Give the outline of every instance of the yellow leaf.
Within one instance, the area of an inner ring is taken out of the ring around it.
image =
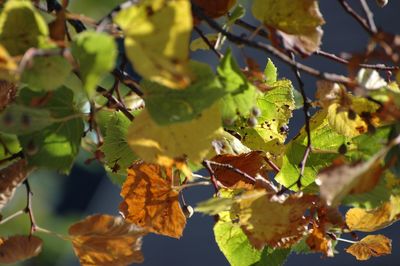
[[[297,43],[303,53],[310,54],[317,50],[321,43],[322,31],[320,26],[325,22],[319,10],[318,1],[316,0],[299,0],[295,1],[291,0],[255,0],[252,7],[253,15],[267,26],[274,28],[284,33],[284,39],[286,39],[288,43]]]
[[[192,26],[191,6],[189,0],[145,0],[138,4],[121,11],[114,20],[121,28],[125,36],[125,46],[128,57],[133,64],[138,73],[147,79],[158,82],[170,88],[185,88],[190,82],[190,76],[187,67],[189,51],[189,45]]]
[[[26,160],[22,159],[17,161],[6,167],[0,170],[0,212],[4,208],[7,203],[12,199],[16,190],[19,186],[27,177],[29,171]]]
[[[141,252],[142,237],[148,232],[132,224],[125,223],[122,217],[117,217],[106,215],[93,215],[73,225],[69,229],[69,234],[72,238],[72,242],[75,254],[77,255],[82,265],[96,265],[100,266],[123,265],[128,265],[132,263],[139,263],[143,262],[143,256]]]
[[[131,125],[128,130],[128,142],[134,153],[147,162],[161,164],[165,161],[165,157],[169,157],[170,159],[186,157],[193,162],[201,162],[211,149],[211,142],[221,131],[221,119],[219,113],[219,104],[215,105],[204,111],[199,118],[186,122],[176,123],[164,126],[160,126],[153,121],[147,110],[143,110],[141,114],[137,116]]]
[[[38,255],[42,249],[42,240],[35,236],[14,236],[7,238],[0,238],[0,263],[9,264],[13,264],[18,262],[24,260],[31,258]]]
[[[311,207],[315,198],[311,196],[307,196],[299,197],[295,195],[291,195],[286,198],[283,196],[276,196],[272,197],[264,190],[252,190],[244,193],[238,198],[232,208],[232,213],[239,218],[239,223],[245,233],[248,237],[251,244],[258,249],[262,249],[264,246],[286,248],[291,246],[300,240],[307,229],[309,221],[304,215],[307,209]]]
[[[353,208],[349,210],[346,214],[346,223],[351,231],[355,231],[372,232],[386,227],[397,221],[400,217],[400,198],[398,197],[392,196],[390,201],[385,203],[381,206],[375,209],[371,210],[367,210],[360,208]]]
[[[128,169],[128,175],[121,191],[121,195],[124,201],[120,205],[120,210],[123,214],[126,220],[155,233],[177,238],[181,237],[186,223],[186,218],[181,209],[178,198],[179,192],[173,189],[172,184],[173,173],[171,168],[162,168],[157,165],[138,162]],[[162,178],[164,174],[168,178]]]
[[[17,64],[2,45],[0,45],[0,80],[6,80],[11,82],[16,80],[17,78],[16,73],[17,75]]]
[[[382,235],[369,235],[347,248],[346,251],[354,256],[359,260],[368,260],[372,256],[377,257],[379,256],[391,254],[391,250],[392,248],[391,244],[391,240],[386,237]]]

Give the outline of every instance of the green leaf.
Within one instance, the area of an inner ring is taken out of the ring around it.
[[[283,266],[288,257],[291,252],[291,249],[274,249],[267,247],[265,247],[261,255],[261,259],[255,264],[252,265],[255,266]]]
[[[0,133],[0,160],[7,158],[14,154],[18,153],[21,149],[17,136],[8,134]]]
[[[145,94],[146,107],[154,120],[156,122],[160,125],[167,125],[172,123],[188,121],[198,117],[204,109],[208,108],[217,100],[222,97],[225,93],[224,89],[216,78],[211,69],[208,65],[201,63],[191,61],[191,67],[196,76],[196,80],[190,86],[183,90],[174,90],[161,85],[161,84],[145,80],[142,83],[142,88]]]
[[[104,138],[104,142],[101,148],[105,155],[105,160],[106,164],[112,171],[114,173],[126,175],[127,173],[127,168],[131,165],[134,160],[139,159],[134,154],[128,145],[127,140],[127,134],[128,128],[131,122],[127,117],[119,112],[115,112],[109,120],[106,129],[106,134]]]
[[[38,109],[49,110],[54,117],[59,121],[39,131],[29,134],[24,135],[19,137],[20,142],[29,164],[33,165],[57,170],[63,173],[68,173],[77,154],[79,149],[84,127],[81,115],[75,109],[73,101],[73,92],[65,87],[61,87],[53,92]],[[20,92],[19,100],[23,103],[27,105],[34,99],[43,98],[44,94],[32,91],[26,88]]]
[[[349,146],[346,156],[354,160],[366,160],[373,156],[376,152],[383,148],[383,147],[387,142],[391,133],[392,128],[388,126],[385,127],[377,128],[375,134],[368,134],[368,133],[360,135],[352,139],[351,143],[353,144]],[[390,157],[390,151],[389,154]]]
[[[244,17],[246,12],[246,9],[240,4],[238,4],[231,13],[229,17],[228,22],[226,24],[227,28],[228,27],[232,26],[235,22],[235,21]]]
[[[111,36],[104,33],[101,33],[89,31],[84,32],[79,34],[72,44],[71,49],[72,54],[79,64],[79,68],[84,84],[84,88],[90,97],[94,97],[95,90],[97,85],[101,80],[104,74],[110,71],[114,68],[115,62],[117,55],[117,47],[115,41]]]
[[[230,50],[228,50],[217,69],[218,75],[225,89],[228,94],[222,100],[222,115],[223,121],[227,124],[231,124],[237,119],[238,115],[244,117],[249,115],[252,109],[256,104],[257,90],[247,79],[241,71]]]
[[[215,238],[218,245],[224,255],[232,266],[244,266],[251,265],[260,260],[261,252],[252,247],[247,237],[242,230],[238,224],[232,223],[229,212],[222,212],[219,216],[219,221],[215,224],[214,229]]]
[[[0,131],[5,133],[18,135],[22,135],[31,133],[42,129],[50,125],[56,121],[52,116],[49,110],[43,109],[38,109],[18,104],[12,104],[5,109],[0,115]]]
[[[36,10],[30,1],[10,0],[6,2],[0,16],[0,42],[12,56],[21,55],[30,48],[35,47],[35,48],[42,47],[47,42],[48,32],[47,24],[40,14]]]
[[[29,64],[24,70],[22,77],[22,82],[27,84],[30,89],[37,91],[48,91],[56,89],[62,85],[66,80],[70,73],[72,68],[65,58],[61,56],[49,56],[47,57],[35,57],[32,62],[32,64]]]
[[[277,81],[278,75],[277,69],[275,65],[274,64],[271,59],[268,59],[268,61],[265,69],[264,72],[266,78],[265,83],[270,86],[271,85],[275,82]]]

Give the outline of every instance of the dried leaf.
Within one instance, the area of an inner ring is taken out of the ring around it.
[[[261,174],[263,166],[265,166],[266,163],[263,157],[263,153],[258,151],[252,151],[252,152],[240,154],[241,155],[232,155],[228,154],[215,156],[211,160],[222,164],[226,164],[238,169],[252,177],[255,178],[257,174]],[[254,182],[253,182],[242,175],[233,171],[228,168],[223,167],[213,166],[215,174],[218,180],[223,185],[230,188],[250,188],[254,187]]]
[[[312,251],[319,252],[323,253],[324,254],[329,257],[334,257],[332,245],[332,240],[326,237],[326,233],[323,229],[322,226],[318,226],[314,222],[312,232],[308,237],[307,236],[306,243]]]
[[[8,106],[7,105],[13,101],[16,95],[17,89],[17,88],[14,84],[4,80],[0,80],[0,111],[1,111]],[[0,63],[2,59],[0,57]],[[1,77],[1,73],[0,71],[0,75]],[[1,70],[1,65],[0,68]],[[1,50],[0,52],[1,54]]]
[[[141,250],[142,238],[147,232],[143,229],[131,224],[125,223],[122,217],[117,217],[106,215],[93,215],[73,225],[69,228],[69,234],[72,238],[72,242],[75,254],[79,257],[81,265],[97,265],[101,266],[122,265],[129,265],[132,263],[139,263],[143,262],[143,256]]]
[[[122,187],[121,194],[124,200],[120,205],[120,209],[127,221],[134,223],[152,232],[176,238],[181,238],[186,222],[186,218],[181,209],[178,198],[179,193],[172,186],[172,168],[163,168],[158,165],[139,162],[128,169],[128,175],[126,180]]]
[[[310,208],[315,198],[311,196],[306,196],[300,197],[293,195],[286,198],[283,196],[278,197],[276,196],[272,197],[264,190],[255,190],[246,192],[238,198],[232,208],[232,212],[239,218],[239,223],[253,246],[258,249],[262,249],[266,245],[273,248],[279,247],[282,248],[290,247],[301,239],[306,230],[309,220],[304,215],[306,210]]]
[[[372,232],[386,227],[397,221],[400,217],[400,198],[392,196],[390,201],[385,203],[381,206],[375,209],[371,210],[367,210],[360,208],[353,208],[349,210],[346,214],[346,224],[348,225],[349,229],[355,231]]]
[[[354,256],[359,260],[368,260],[372,256],[376,257],[391,254],[391,250],[392,248],[391,244],[391,240],[386,237],[382,235],[369,235],[347,248],[346,251]]]
[[[12,199],[17,188],[25,179],[29,172],[26,160],[21,159],[4,168],[0,170],[0,211],[5,207],[8,202]]]
[[[41,252],[42,248],[42,240],[35,236],[14,236],[7,238],[0,238],[0,263],[8,264],[12,264],[37,256]]]

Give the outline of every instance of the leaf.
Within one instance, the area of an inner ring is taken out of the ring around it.
[[[222,107],[222,116],[224,123],[229,122],[231,124],[236,120],[238,116],[247,116],[250,114],[251,110],[256,104],[257,90],[247,79],[238,66],[230,50],[228,50],[217,69],[217,72],[221,82],[228,94],[223,98],[221,103]]]
[[[23,135],[32,133],[38,131],[47,127],[55,122],[55,120],[52,116],[49,110],[43,109],[39,109],[33,108],[18,104],[12,104],[1,113],[0,114],[0,131],[5,133],[19,135]]]
[[[317,183],[320,187],[320,196],[325,201],[328,206],[337,206],[346,195],[350,193],[356,194],[370,191],[377,185],[384,170],[381,164],[381,161],[390,149],[390,145],[389,147],[385,147],[375,154],[372,158],[365,162],[360,162],[348,165],[342,161],[338,161],[329,167],[321,171],[318,175]]]
[[[332,245],[332,240],[328,238],[327,238],[325,230],[322,226],[318,226],[317,224],[313,223],[313,228],[311,234],[310,233],[306,239],[306,242],[309,247],[311,251],[323,253],[325,256],[332,257],[334,256]]]
[[[208,65],[193,61],[190,64],[192,70],[196,72],[196,77],[191,84],[184,90],[173,90],[157,83],[145,80],[141,83],[148,112],[156,123],[160,125],[166,125],[179,122],[189,121],[198,117],[204,109],[208,108],[225,94],[225,91],[221,84],[215,76],[212,70]]]
[[[198,38],[193,40],[190,44],[190,49],[191,51],[204,50],[210,50],[210,48],[208,44],[203,40],[204,39],[200,37]],[[214,46],[218,38],[219,34],[215,33],[210,33],[212,34],[205,34],[205,36],[209,41]]]
[[[380,89],[387,86],[388,85],[386,81],[382,78],[376,70],[364,68],[360,69],[357,75],[357,80],[358,84],[359,84],[368,90],[375,90]]]
[[[125,47],[128,58],[133,64],[136,71],[146,79],[151,80],[172,88],[185,88],[190,82],[191,78],[187,66],[189,54],[189,45],[192,28],[192,21],[190,1],[186,0],[175,0],[171,1],[161,0],[145,0],[138,4],[121,11],[116,17],[114,21],[118,24],[123,31],[125,38]]]
[[[139,263],[143,262],[143,256],[141,250],[142,238],[147,232],[135,225],[126,223],[121,217],[117,217],[97,214],[98,215],[89,216],[83,220],[70,226],[69,230],[69,234],[72,238],[72,242],[75,254],[78,256],[79,260],[82,265],[128,265],[132,263]]]
[[[229,10],[236,4],[236,0],[194,0],[193,2],[202,9],[205,15],[211,18],[217,18],[222,16],[228,13]]]
[[[0,44],[0,77],[1,83],[6,83],[6,81],[12,82],[16,80],[17,78],[17,65],[13,58],[9,55],[8,51]],[[5,106],[2,99],[3,98],[4,88],[0,88],[0,109]]]
[[[322,31],[320,26],[325,22],[319,10],[318,1],[314,0],[300,0],[294,2],[290,0],[255,0],[253,3],[252,10],[254,17],[261,21],[267,26],[283,32],[287,35],[291,42],[295,42],[301,52],[309,55],[317,50],[321,43]]]
[[[254,266],[283,266],[288,257],[291,251],[290,249],[282,249],[276,248],[278,249],[274,249],[267,247],[265,247],[261,255],[260,261],[255,264],[251,265]]]
[[[29,172],[29,168],[27,167],[27,163],[25,159],[21,159],[17,161],[0,170],[0,180],[1,178],[0,187],[0,212],[13,197],[16,190],[22,183],[26,178]]]
[[[239,225],[232,222],[230,218],[229,212],[224,212],[219,214],[218,222],[214,226],[214,231],[215,239],[220,249],[227,259],[232,266],[244,266],[251,265],[259,260],[261,256],[261,252],[253,248],[249,242],[248,238],[243,232]]]
[[[28,85],[30,89],[37,91],[48,91],[56,89],[62,85],[65,81],[71,72],[72,68],[68,61],[64,57],[60,56],[47,56],[45,57],[37,57],[33,58],[31,62],[26,66],[22,75],[22,82]]]
[[[137,116],[131,125],[128,130],[128,143],[132,149],[139,157],[148,162],[161,162],[166,157],[171,159],[178,158],[185,156],[190,160],[194,162],[199,162],[203,160],[211,148],[211,142],[221,130],[221,123],[219,113],[219,107],[216,103],[215,105],[203,111],[199,118],[186,122],[177,123],[165,126],[159,126],[153,121],[147,110],[143,110],[141,114]]]
[[[306,210],[312,206],[313,197],[309,196],[300,197],[292,195],[285,199],[285,197],[272,197],[262,190],[256,190],[243,193],[236,201],[232,208],[232,213],[238,217],[240,226],[248,237],[251,244],[256,248],[260,250],[266,245],[273,248],[286,248],[291,246],[297,242],[302,238],[309,220],[304,216]],[[265,219],[265,213],[268,213],[268,219]]]
[[[64,173],[68,173],[76,156],[78,153],[83,132],[83,121],[80,114],[75,108],[73,100],[73,92],[65,87],[61,87],[50,94],[44,94],[32,91],[28,89],[23,89],[20,93],[20,102],[28,106],[36,105],[35,100],[40,102],[41,106],[36,106],[39,110],[43,109],[51,112],[54,118],[59,121],[39,131],[34,132],[30,134],[19,136],[19,140],[28,161],[29,165],[49,168],[57,170]]]
[[[257,174],[265,174],[263,168],[266,164],[264,157],[262,152],[256,151],[252,151],[252,152],[240,154],[241,155],[231,155],[227,154],[223,155],[217,155],[210,160],[218,163],[229,165],[245,173],[254,178],[255,178]],[[224,186],[230,188],[248,188],[250,189],[254,187],[254,182],[253,182],[242,175],[238,173],[234,172],[230,169],[224,167],[220,167],[211,165],[214,170],[214,173],[218,181]]]
[[[8,238],[0,238],[0,263],[8,264],[12,264],[37,256],[42,250],[42,240],[35,236],[12,236]]]
[[[14,154],[18,153],[21,149],[17,136],[8,134],[0,133],[0,160],[2,160],[8,158],[13,154]]]
[[[353,208],[349,210],[346,214],[346,223],[351,231],[356,231],[371,232],[379,230],[388,226],[400,219],[400,197],[392,196],[389,201],[385,203],[379,207],[372,210],[367,210],[359,208]]]
[[[141,162],[137,162],[128,171],[128,176],[122,187],[121,194],[123,200],[119,208],[127,221],[133,223],[150,231],[159,234],[177,238],[181,238],[186,222],[186,218],[180,206],[178,197],[180,193],[172,187],[174,181],[173,178],[172,168],[163,168],[154,164],[148,164]],[[166,179],[162,177],[166,175]]]
[[[392,248],[391,244],[391,240],[386,237],[382,235],[369,235],[352,245],[345,251],[355,256],[359,260],[368,260],[372,256],[377,257],[385,255],[391,254],[391,250]]]
[[[112,37],[104,33],[85,31],[85,32],[78,34],[74,40],[71,47],[71,51],[79,66],[79,70],[81,74],[86,92],[91,98],[94,96],[97,85],[106,73],[112,70],[114,67],[117,56],[117,45]]]
[[[107,124],[106,130],[106,134],[104,138],[104,142],[100,149],[104,152],[105,157],[105,161],[107,165],[114,173],[125,174],[127,173],[127,169],[137,158],[128,145],[126,137],[127,137],[128,128],[131,122],[126,116],[119,112],[115,112],[109,120]]]
[[[265,83],[270,86],[274,86],[272,85],[277,81],[278,77],[278,74],[276,66],[274,64],[271,59],[268,59],[266,67],[264,71],[265,79],[266,77]]]
[[[21,55],[30,48],[35,47],[35,48],[42,47],[47,42],[48,32],[47,24],[40,14],[36,10],[30,1],[12,0],[6,2],[0,16],[0,44],[3,45],[12,56]]]

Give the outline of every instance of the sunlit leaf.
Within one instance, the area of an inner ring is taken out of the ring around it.
[[[120,12],[114,20],[120,26],[124,33],[125,37],[125,46],[127,55],[137,71],[145,78],[173,88],[185,88],[190,82],[190,75],[187,67],[189,51],[189,44],[192,27],[192,18],[191,14],[190,1],[186,0],[175,0],[171,1],[161,0],[144,0],[139,5],[135,5]]]
[[[186,155],[188,159],[194,162],[200,162],[207,154],[211,148],[211,143],[213,139],[221,129],[221,122],[219,114],[219,107],[216,103],[215,105],[207,109],[196,119],[186,122],[177,123],[165,126],[159,126],[153,121],[147,110],[143,110],[141,114],[135,118],[128,130],[128,143],[133,150],[139,157],[148,162],[155,162],[162,161],[163,157],[174,158],[180,158]]]
[[[297,1],[285,0],[254,0],[252,8],[253,15],[267,26],[283,32],[285,33],[284,39],[290,39],[286,42],[295,42],[294,48],[301,49],[303,53],[310,54],[317,50],[321,43],[322,31],[320,26],[324,24],[324,20],[319,10],[318,1],[316,0],[301,0]]]
[[[17,65],[13,58],[12,58],[4,47],[0,44],[0,80],[16,81],[17,77]],[[4,106],[2,98],[5,96],[0,96],[0,110],[3,105]],[[0,91],[0,95],[1,95],[5,92],[1,91],[5,89],[1,87]],[[3,84],[6,81],[2,81]]]
[[[81,74],[84,84],[84,88],[90,97],[93,97],[95,92],[96,87],[106,73],[113,69],[117,55],[117,47],[113,38],[107,34],[95,32],[87,31],[78,35],[72,44],[71,51],[79,66],[79,70]]]
[[[172,168],[163,168],[157,165],[140,162],[134,164],[128,171],[128,176],[122,188],[121,193],[123,201],[120,205],[120,210],[127,221],[135,224],[152,232],[176,238],[181,238],[186,222],[186,219],[180,206],[178,197],[179,192],[173,188],[173,178]]]
[[[36,10],[31,2],[32,1],[11,0],[6,2],[0,16],[0,44],[2,44],[12,56],[21,55],[28,49],[33,47],[37,48],[42,46],[46,43],[48,35],[48,30],[46,22]]]
[[[325,232],[323,227],[317,226],[314,222],[312,232],[308,236],[306,239],[306,242],[312,252],[320,252],[329,257],[333,257],[332,240],[326,236],[326,232]]]
[[[143,262],[143,256],[141,250],[142,238],[147,232],[147,231],[133,224],[125,223],[122,217],[117,217],[106,215],[94,215],[88,217],[81,221],[70,226],[69,230],[69,234],[72,238],[72,242],[75,253],[78,257],[81,265],[97,265],[101,266],[116,265],[128,265],[132,263],[139,263]]]
[[[356,231],[371,232],[384,228],[390,225],[400,219],[400,198],[396,196],[392,196],[389,201],[385,203],[379,207],[371,210],[367,210],[359,208],[353,208],[349,210],[346,214],[346,223],[350,230]]]
[[[42,245],[43,241],[39,238],[35,236],[12,236],[8,238],[0,238],[0,263],[9,264],[13,264],[37,256],[42,250]]]
[[[391,254],[392,247],[391,240],[386,237],[382,235],[369,235],[347,248],[346,251],[354,256],[359,260],[367,260],[373,257],[377,257]]]

